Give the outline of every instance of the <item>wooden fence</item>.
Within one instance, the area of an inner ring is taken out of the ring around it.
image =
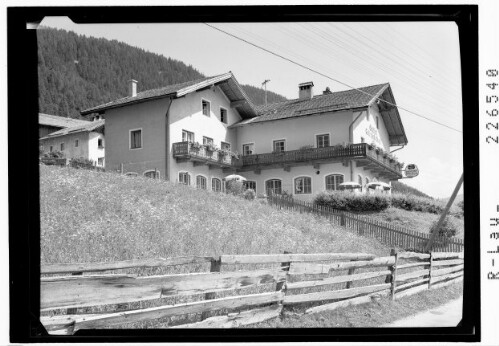
[[[394,299],[432,288],[441,287],[462,280],[464,260],[461,253],[433,253],[427,254],[408,252],[397,253],[393,249],[390,256],[382,257],[361,253],[286,254],[254,255],[223,255],[219,258],[203,257],[187,257],[164,259],[133,260],[107,263],[61,264],[41,265],[41,322],[50,334],[70,335],[81,329],[93,329],[113,327],[144,328],[144,324],[155,322],[157,327],[192,328],[229,328],[261,322],[281,316],[286,306],[301,304],[306,314],[357,304],[366,303],[384,296],[390,296]],[[193,268],[197,269],[205,267],[204,272],[190,273]],[[162,270],[170,273],[157,275],[143,275],[152,273],[156,274]],[[136,271],[135,275],[118,271]]]
[[[387,222],[383,222],[364,216],[338,210],[329,207],[316,205],[312,203],[285,197],[269,195],[267,198],[268,203],[280,209],[297,211],[301,213],[312,213],[329,219],[331,223],[345,227],[356,231],[358,235],[374,238],[385,244],[402,248],[409,251],[424,251],[426,245],[430,237],[429,233],[418,232],[391,224]],[[460,252],[464,250],[464,240],[457,238],[436,237],[432,250],[442,252]]]

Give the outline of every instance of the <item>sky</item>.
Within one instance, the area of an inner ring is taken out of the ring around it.
[[[394,153],[404,164],[415,163],[419,168],[419,177],[399,180],[437,198],[445,198],[451,195],[463,171],[462,154],[462,111],[459,43],[457,26],[452,22],[307,23],[208,23],[211,25],[247,41],[239,40],[202,23],[168,24],[76,24],[66,17],[46,17],[41,25],[68,30],[84,35],[116,40],[190,64],[205,75],[210,76],[232,71],[239,83],[260,86],[264,80],[270,79],[267,88],[290,99],[298,98],[298,83],[314,81],[314,94],[321,94],[326,87],[336,91],[383,83],[390,83],[408,139],[408,145]],[[298,63],[309,69],[297,65],[255,47],[248,41]],[[445,125],[436,124],[430,119]]]

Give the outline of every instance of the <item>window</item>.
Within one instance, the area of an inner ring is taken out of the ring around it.
[[[254,143],[250,143],[252,144],[243,144],[243,155],[252,155],[254,152]]]
[[[212,144],[213,146],[213,139],[208,137],[203,136],[203,145],[205,145]]]
[[[282,192],[282,185],[281,180],[277,179],[273,179],[266,181],[266,192],[268,195],[277,194],[281,194]]]
[[[276,152],[284,152],[285,150],[285,140],[276,140],[274,141],[273,142],[273,151]]]
[[[220,108],[220,121],[223,123],[227,124],[228,120],[227,119],[227,110],[223,108]]]
[[[339,190],[339,186],[344,180],[344,176],[340,174],[332,174],[325,177],[326,189],[327,190]]]
[[[210,102],[205,100],[202,100],[202,111],[203,115],[210,116]]]
[[[330,142],[329,139],[329,134],[326,134],[322,135],[317,135],[317,148],[319,148],[328,147]]]
[[[79,140],[77,139],[76,138],[74,146],[77,147],[79,146]]]
[[[98,157],[98,165],[100,166],[104,166],[104,157],[100,157],[99,159]]]
[[[50,146],[49,151],[52,152],[53,150],[53,146]]]
[[[359,174],[358,177],[358,183],[361,187],[360,189],[361,193],[363,191],[362,184],[362,178]]]
[[[224,142],[222,140],[221,145],[221,149],[224,150],[230,151],[231,147],[230,143]]]
[[[212,190],[215,192],[221,192],[222,190],[222,184],[220,179],[216,178],[212,178]]]
[[[65,145],[66,144],[62,143],[60,145],[60,151],[64,151],[65,147]]]
[[[206,190],[207,186],[206,185],[206,178],[204,176],[198,175],[196,178],[196,187],[202,189]]]
[[[144,176],[148,178],[159,179],[160,177],[160,172],[157,170],[151,170],[144,172]]]
[[[104,148],[103,143],[103,142],[102,138],[99,138],[98,141],[98,148],[100,149]]]
[[[309,177],[299,177],[295,179],[295,194],[311,194],[311,178]]]
[[[182,131],[182,142],[194,142],[194,133],[189,131],[183,130]]]
[[[185,172],[179,172],[179,183],[187,185],[190,185],[190,177],[189,173]]]
[[[142,129],[137,129],[133,130],[130,130],[130,149],[138,149],[142,148],[142,137],[141,135]]]
[[[253,189],[256,193],[256,182],[254,181],[245,181],[244,180],[243,185],[246,191],[248,189]]]
[[[376,128],[379,129],[379,119],[377,115],[376,118]]]

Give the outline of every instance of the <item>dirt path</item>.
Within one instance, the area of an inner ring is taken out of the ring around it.
[[[411,316],[383,326],[384,327],[454,327],[459,323],[462,318],[462,295],[461,297],[436,308]]]

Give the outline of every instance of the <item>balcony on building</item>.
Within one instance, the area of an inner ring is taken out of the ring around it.
[[[277,168],[291,169],[291,167],[312,164],[318,168],[320,164],[329,163],[342,162],[345,164],[351,160],[355,161],[356,166],[371,170],[372,172],[391,180],[402,179],[401,164],[378,149],[366,143],[359,143],[345,146],[341,145],[331,146],[320,148],[311,148],[279,152],[247,155],[240,158],[240,167],[237,168],[238,171],[258,171],[262,169]]]
[[[178,162],[187,161],[193,162],[194,166],[205,165],[223,168],[234,168],[239,166],[238,161],[233,158],[231,154],[225,154],[221,151],[214,150],[210,150],[203,145],[196,145],[195,143],[184,141],[186,142],[180,142],[174,143],[172,148],[173,156]]]

